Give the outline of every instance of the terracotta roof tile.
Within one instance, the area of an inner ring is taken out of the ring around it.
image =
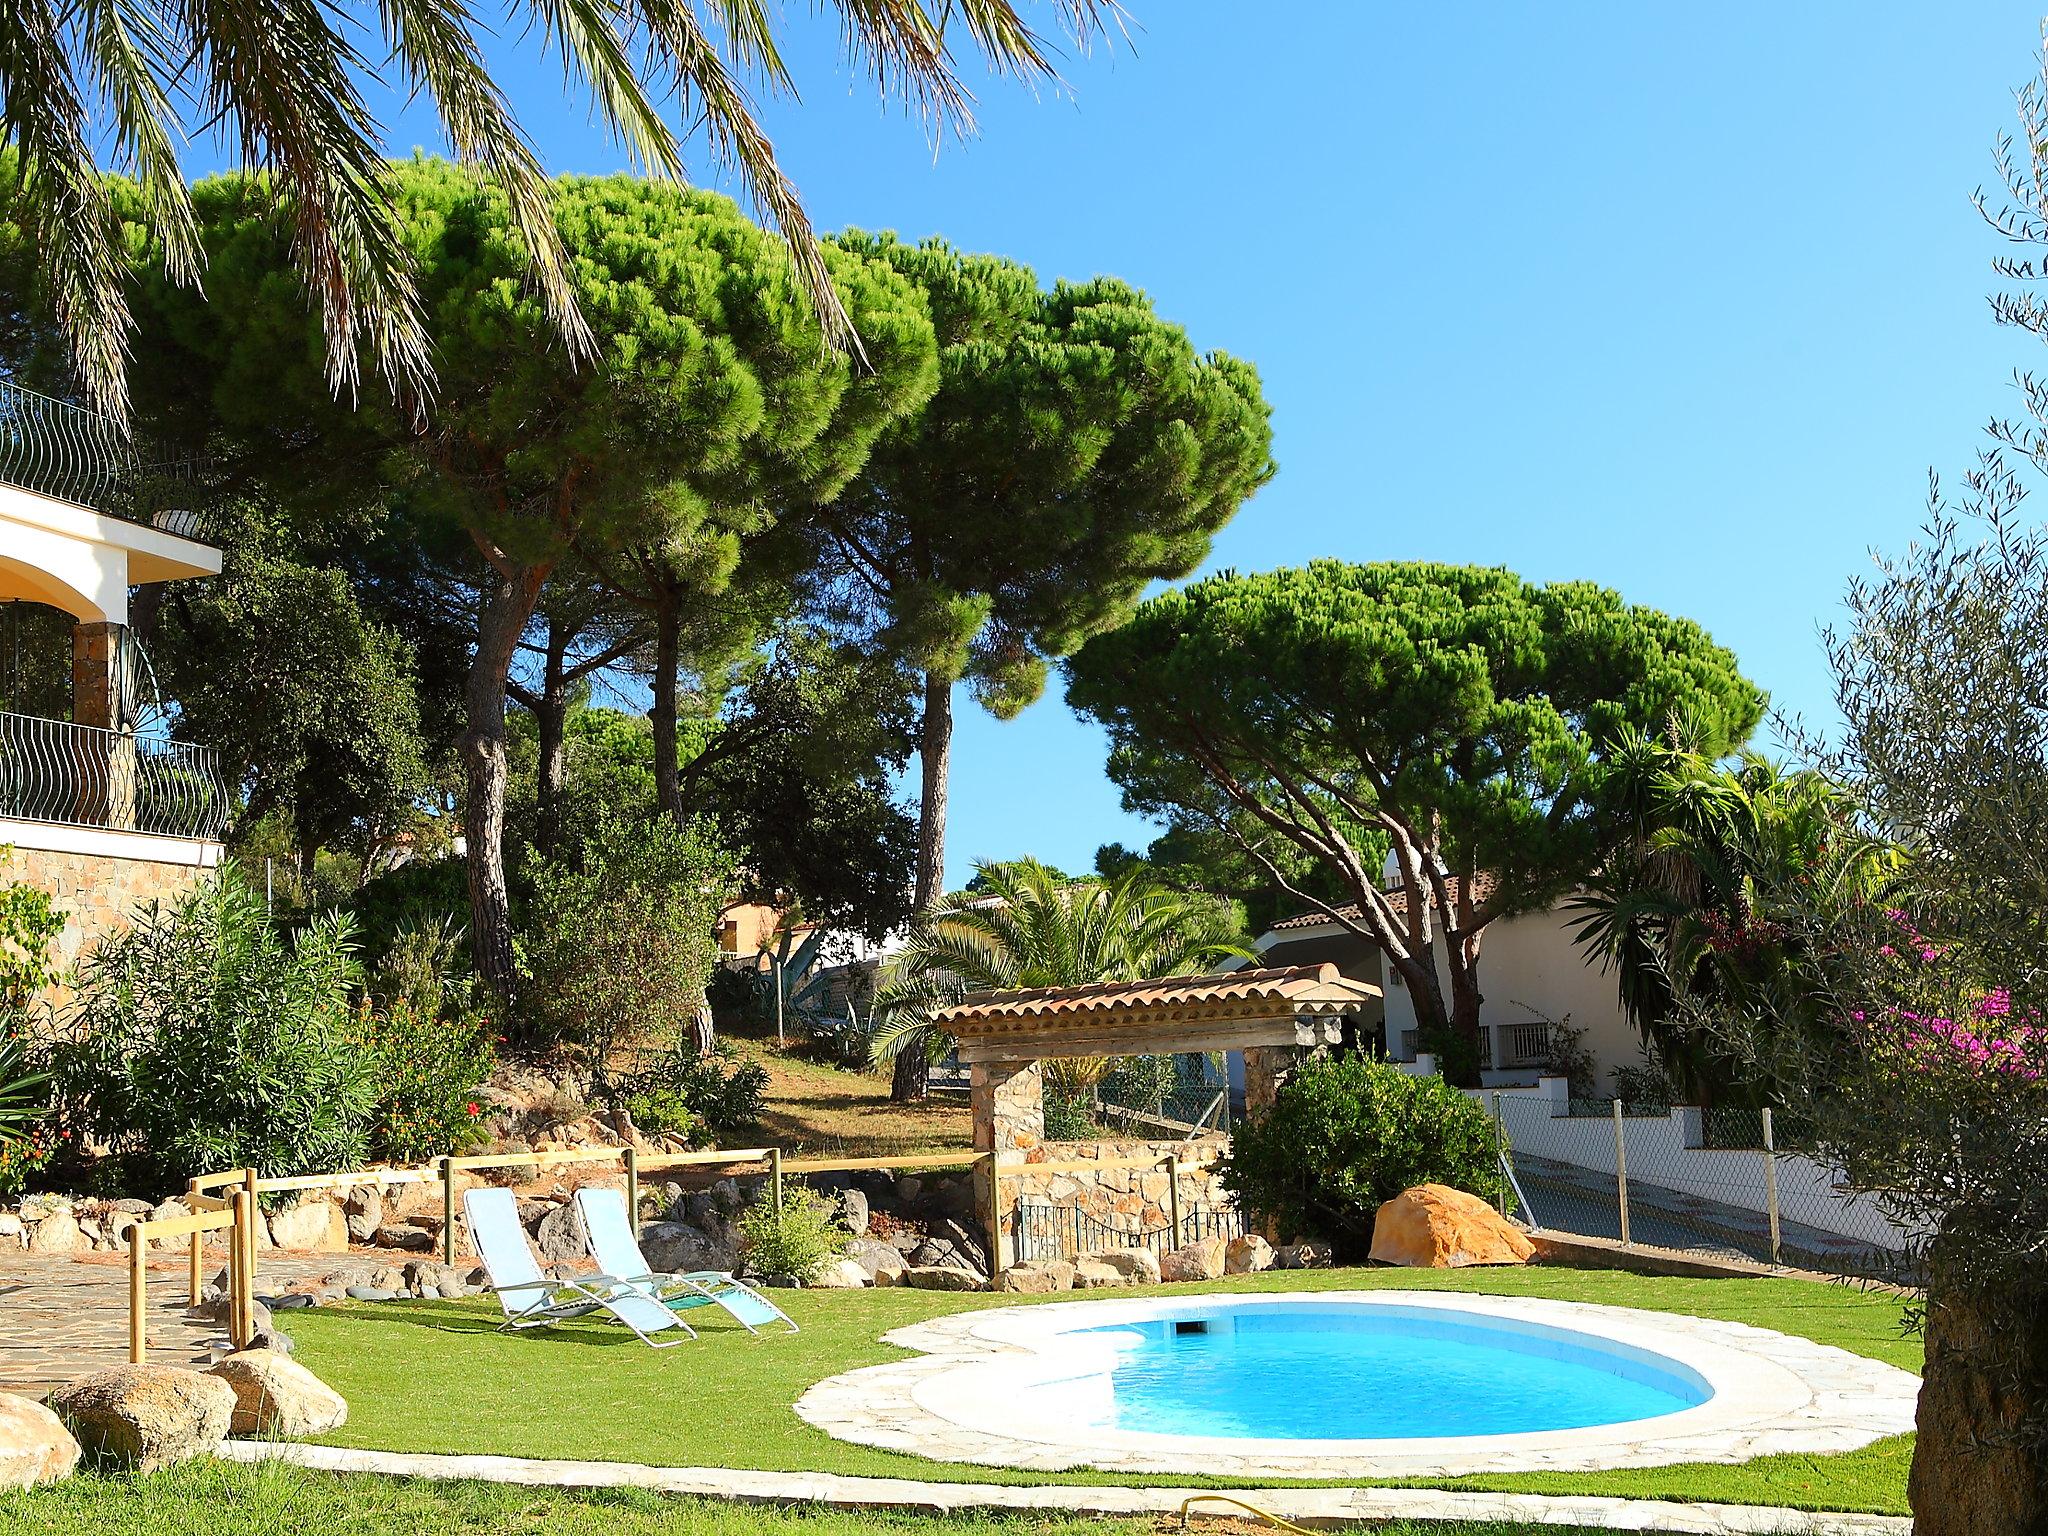
[[[989,1023],[1010,1019],[1116,1015],[1175,1007],[1332,1001],[1349,995],[1361,999],[1377,994],[1377,989],[1344,978],[1335,964],[1325,963],[1127,982],[1114,982],[1077,986],[974,993],[936,1015],[936,1021],[949,1027],[968,1022]]]

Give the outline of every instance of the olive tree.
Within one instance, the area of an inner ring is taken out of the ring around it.
[[[1133,811],[1213,826],[1230,836],[1285,890],[1381,950],[1410,991],[1424,1037],[1465,1057],[1461,1070],[1476,1070],[1482,934],[1494,919],[1548,903],[1590,875],[1615,831],[1611,755],[1629,733],[1657,730],[1677,716],[1715,754],[1740,745],[1761,716],[1763,697],[1697,624],[1632,604],[1588,582],[1534,585],[1505,570],[1424,563],[1319,563],[1257,575],[1225,573],[1146,601],[1126,626],[1093,639],[1069,662],[1068,702],[1109,729],[1112,773]],[[1344,901],[1290,873],[1299,854],[1333,875]],[[1381,879],[1389,852],[1396,879],[1390,890]],[[1431,957],[1440,932],[1443,969]]]

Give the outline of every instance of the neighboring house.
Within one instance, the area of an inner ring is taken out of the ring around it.
[[[135,483],[135,454],[107,419],[0,381],[0,604],[24,604],[69,619],[69,698],[39,700],[36,714],[22,711],[18,697],[0,698],[0,849],[0,878],[47,889],[68,919],[58,955],[67,964],[144,900],[171,897],[194,886],[218,861],[231,797],[210,749],[170,739],[161,713],[148,711],[145,668],[129,630],[131,588],[219,573],[220,551],[166,530],[174,514],[144,525],[95,510],[125,504]],[[37,634],[62,635],[62,624],[39,624]],[[62,655],[44,658],[46,672],[63,666]]]
[[[1603,964],[1590,964],[1573,938],[1571,913],[1562,907],[1494,920],[1483,929],[1480,956],[1482,1081],[1489,1086],[1532,1083],[1553,1059],[1553,1025],[1565,1024],[1584,1033],[1579,1046],[1591,1056],[1597,1088],[1605,1092],[1612,1069],[1640,1065],[1639,1039],[1621,1007],[1615,977]],[[1420,1047],[1411,992],[1375,945],[1323,914],[1312,912],[1280,920],[1255,942],[1256,965],[1267,967],[1333,961],[1346,976],[1379,984],[1384,997],[1381,1017],[1359,1021],[1376,1032],[1389,1059],[1413,1062]],[[1446,993],[1449,985],[1439,928],[1434,950]],[[1405,912],[1405,895],[1395,891],[1390,898],[1397,912]]]

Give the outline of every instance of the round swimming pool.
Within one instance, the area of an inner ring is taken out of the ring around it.
[[[1919,1380],[1908,1373],[1808,1340],[1712,1319],[1534,1298],[1382,1290],[1246,1295],[1164,1295],[1007,1306],[934,1318],[885,1335],[917,1355],[835,1376],[809,1388],[795,1406],[801,1418],[841,1439],[937,1459],[1048,1471],[1072,1468],[1235,1477],[1376,1478],[1738,1461],[1766,1453],[1843,1451],[1912,1428]]]
[[[1714,1391],[1699,1373],[1673,1360],[1583,1332],[1475,1313],[1399,1305],[1368,1307],[1306,1303],[1204,1312],[1079,1331],[1066,1337],[1081,1345],[1100,1342],[1114,1351],[1106,1369],[1034,1384],[1027,1411],[1064,1401],[1106,1428],[1161,1434],[1264,1439],[1383,1439],[1510,1434],[1639,1421],[1708,1402]]]

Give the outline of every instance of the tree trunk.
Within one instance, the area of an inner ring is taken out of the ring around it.
[[[565,675],[567,636],[564,626],[550,620],[541,686],[534,710],[538,749],[535,838],[538,849],[545,854],[554,854],[560,843],[561,802],[566,772],[566,716],[570,701],[570,686]]]
[[[1908,1489],[1916,1536],[2048,1536],[2048,1452],[2038,1440],[2043,1405],[2048,1403],[2048,1308],[2021,1304],[2017,1295],[2040,1295],[2040,1285],[2021,1282],[2000,1308],[1944,1284],[1938,1246],[1931,1270],[1925,1330],[1926,1357]]]
[[[471,900],[471,944],[479,976],[509,1009],[517,989],[503,843],[507,768],[505,747],[506,689],[513,655],[546,576],[546,567],[525,567],[509,577],[494,570],[486,584],[478,618],[477,647],[465,684],[466,728],[457,745],[467,778],[464,817],[467,874]]]
[[[895,1056],[892,1074],[891,1100],[898,1103],[920,1102],[929,1096],[930,1064],[926,1051],[914,1041]]]
[[[918,747],[921,771],[921,792],[914,906],[920,914],[930,909],[943,896],[948,781],[953,720],[952,705],[953,681],[927,672],[924,681],[924,700]]]
[[[680,604],[674,587],[664,583],[656,586],[653,606],[656,632],[654,673],[649,716],[653,733],[655,787],[658,807],[680,823],[683,817],[679,780],[676,700],[680,673]]]

